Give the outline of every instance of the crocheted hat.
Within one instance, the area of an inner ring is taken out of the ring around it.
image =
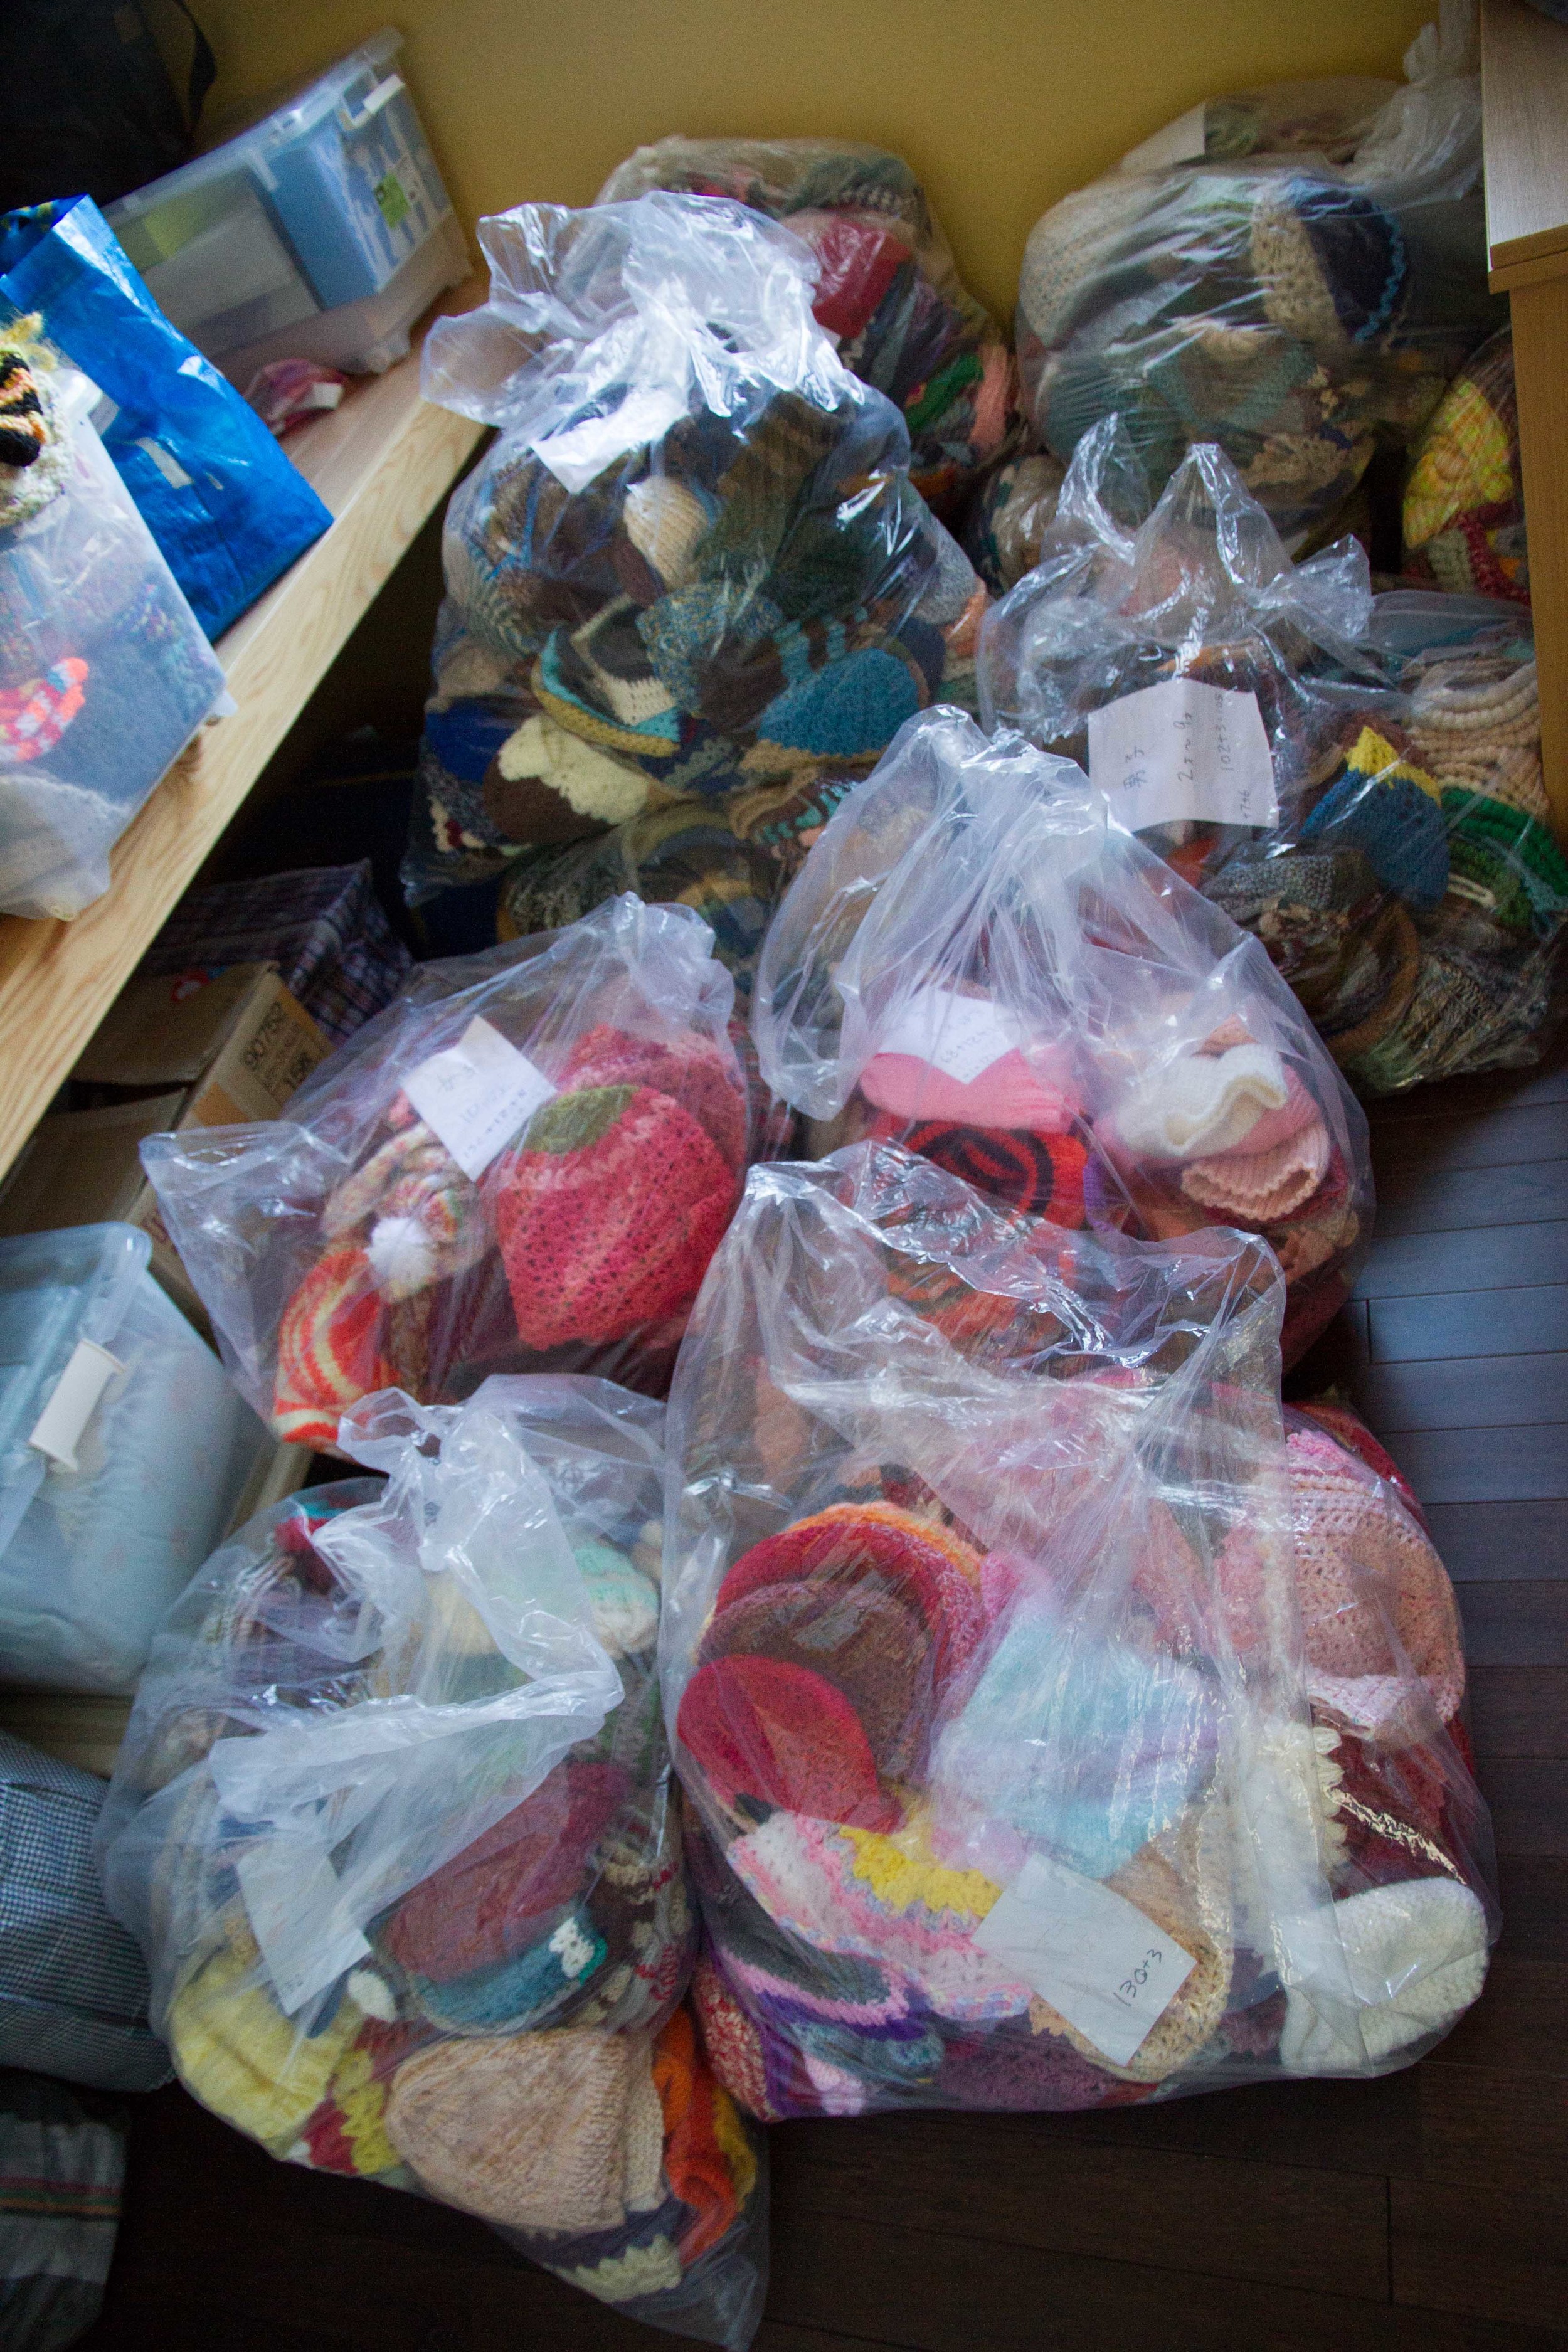
[[[1414,453],[1404,497],[1403,530],[1405,573],[1451,592],[1476,593],[1529,604],[1530,594],[1511,331],[1505,329],[1473,353],[1446,392]]]
[[[1307,1988],[1291,1985],[1280,2045],[1281,2063],[1289,2073],[1331,2074],[1358,2073],[1439,2035],[1479,1996],[1487,1971],[1489,1937],[1485,1906],[1470,1889],[1446,1876],[1422,1876],[1348,1895],[1333,1906],[1333,1932],[1344,1963],[1353,2006],[1348,2008],[1334,1998],[1338,1971],[1330,1973],[1315,2004]]]
[[[1066,2038],[1049,2031],[1005,2022],[985,2032],[948,2037],[935,2086],[942,2102],[966,2110],[1067,2112],[1133,2104],[1151,2095],[1153,2085],[1125,2081],[1092,2063]]]
[[[698,1121],[669,1095],[644,1085],[624,1084],[563,1091],[536,1113],[519,1149],[494,1161],[485,1181],[521,1338],[539,1351],[571,1342],[605,1343],[625,1338],[640,1326],[673,1323],[689,1308],[736,1202],[737,1177]]]
[[[732,1060],[713,1042],[692,1034],[678,1045],[637,1036],[607,1024],[597,1024],[574,1044],[558,1076],[563,1092],[626,1085],[646,1086],[670,1096],[697,1120],[727,1163],[738,1171],[744,1163],[747,1108],[744,1093]]]
[[[1371,726],[1363,727],[1347,751],[1342,771],[1317,800],[1300,830],[1303,840],[1361,848],[1383,885],[1417,911],[1436,906],[1448,884],[1448,846],[1438,784],[1426,771],[1405,760],[1385,738]]]
[[[403,2159],[434,2195],[502,2226],[555,2233],[618,2229],[633,2203],[658,2204],[664,2126],[644,2046],[634,2037],[563,2030],[441,2043],[405,2062],[393,2077],[385,2120],[386,2134]]]
[[[243,1922],[226,1922],[228,1939],[189,1975],[170,2006],[166,2032],[172,2053],[184,2085],[207,2106],[281,2157],[289,2154],[312,2114],[329,2095],[337,2069],[356,2042],[365,2019],[357,2003],[345,1994],[327,2023],[313,2035],[302,2035],[277,2004],[261,1976],[258,1949]]]
[[[678,1737],[718,1803],[727,1811],[782,1806],[818,1814],[827,1819],[887,1828],[898,1819],[899,1806],[880,1787],[873,1751],[853,1706],[830,1681],[806,1668],[768,1656],[741,1654],[702,1664],[683,1694],[678,1717]]]
[[[325,1448],[335,1446],[340,1417],[359,1398],[396,1382],[396,1375],[382,1349],[384,1307],[371,1262],[363,1248],[331,1249],[309,1272],[292,1297],[279,1321],[272,1420],[277,1434],[293,1444]]]
[[[404,1896],[381,1927],[378,1940],[404,1969],[440,1983],[498,1965],[530,1948],[555,1927],[562,1906],[569,1904],[591,1871],[595,1852],[630,1795],[630,1776],[615,1765],[569,1757],[514,1811]]]

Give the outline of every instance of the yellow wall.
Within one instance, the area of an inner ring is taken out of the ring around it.
[[[468,222],[525,199],[587,203],[613,164],[637,144],[667,133],[839,134],[893,147],[922,173],[970,285],[1001,315],[1010,315],[1023,240],[1040,210],[1202,97],[1265,81],[1343,71],[1396,73],[1405,42],[1436,9],[1436,0],[393,0],[406,42],[403,63],[455,201]],[[194,0],[220,62],[212,105],[224,108],[332,59],[386,20],[363,0]]]

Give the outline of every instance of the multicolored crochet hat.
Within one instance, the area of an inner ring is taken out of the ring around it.
[[[1483,594],[1529,604],[1530,590],[1511,331],[1504,329],[1475,352],[1456,376],[1415,448],[1404,496],[1403,530],[1405,573],[1410,577],[1450,592]]]

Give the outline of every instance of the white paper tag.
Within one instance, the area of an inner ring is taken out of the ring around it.
[[[1104,793],[1118,822],[1131,831],[1182,820],[1265,826],[1278,823],[1279,809],[1268,735],[1255,696],[1182,677],[1129,695],[1089,715],[1090,781]]]
[[[323,1844],[303,1828],[291,1828],[251,1846],[237,1859],[236,1867],[253,1932],[282,2010],[290,2015],[369,1953],[369,1943],[345,1908],[341,1885]]]
[[[914,1055],[960,1083],[970,1083],[1021,1042],[1021,1030],[1005,1010],[986,998],[966,996],[949,989],[934,986],[922,989],[904,1001],[879,1038],[878,1051]]]
[[[560,433],[531,441],[531,447],[570,493],[583,490],[615,460],[662,436],[687,410],[685,389],[658,384],[630,391],[611,414],[587,418]]]
[[[1194,1958],[1135,1906],[1109,1887],[1037,1854],[1027,1859],[1018,1877],[973,1933],[972,1940],[1042,1995],[1055,2010],[1117,2065],[1127,2064],[1194,1969]]]
[[[79,1468],[76,1449],[110,1380],[125,1369],[121,1361],[98,1344],[83,1338],[79,1340],[50,1397],[37,1419],[27,1442],[58,1466],[73,1473]]]
[[[1124,153],[1116,168],[1120,173],[1157,173],[1180,163],[1202,159],[1205,152],[1205,102],[1200,102],[1175,121]]]
[[[536,1109],[558,1091],[543,1073],[480,1015],[471,1019],[457,1045],[427,1058],[404,1081],[404,1090],[413,1106],[470,1180],[475,1181]]]

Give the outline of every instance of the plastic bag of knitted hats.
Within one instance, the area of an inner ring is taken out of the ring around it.
[[[901,158],[874,146],[818,139],[692,139],[675,135],[637,150],[609,176],[596,202],[622,202],[657,189],[732,200],[784,225],[814,250],[819,269],[812,310],[852,373],[890,398],[908,424],[915,485],[939,512],[949,512],[981,467],[995,459],[1021,433],[1016,365],[1000,329],[961,281],[950,247],[917,176]]]
[[[1296,545],[1353,490],[1380,437],[1405,441],[1426,422],[1464,355],[1502,321],[1487,287],[1481,184],[1480,97],[1471,0],[1444,0],[1441,33],[1428,26],[1405,54],[1405,87],[1363,79],[1280,85],[1210,100],[1124,156],[1115,169],[1047,211],[1027,239],[1019,284],[1017,345],[1025,397],[1046,446],[1064,460],[1100,416],[1120,412],[1158,489],[1194,442],[1219,442],[1289,542]]]
[[[463,1406],[422,1408],[396,1391],[365,1400],[343,1425],[344,1451],[387,1475],[318,1486],[262,1514],[211,1559],[161,1628],[120,1757],[100,1836],[107,1898],[149,1956],[155,2020],[188,2091],[279,2158],[415,2190],[479,2215],[534,2260],[639,2317],[741,2347],[760,2301],[757,2148],[695,2060],[689,2016],[678,2009],[695,1937],[656,1675],[664,1408],[592,1378],[490,1379]]]
[[[165,1221],[238,1385],[282,1437],[331,1450],[340,1415],[367,1392],[395,1384],[426,1402],[458,1402],[489,1372],[599,1372],[652,1394],[664,1392],[688,1308],[738,1197],[747,1149],[749,1090],[729,1030],[733,992],[705,925],[684,907],[646,907],[628,894],[551,938],[416,971],[406,989],[299,1088],[283,1120],[148,1138],[142,1154]]]
[[[1404,731],[1411,764],[1436,793],[1446,833],[1446,887],[1437,901],[1413,907],[1399,956],[1388,958],[1383,993],[1373,996],[1357,1031],[1330,1034],[1331,1049],[1359,1089],[1369,1094],[1401,1090],[1421,1081],[1538,1060],[1562,1013],[1562,952],[1568,929],[1568,863],[1553,835],[1542,772],[1539,697],[1530,616],[1515,603],[1466,595],[1399,591],[1374,599],[1371,635],[1398,667],[1407,707]],[[1284,842],[1260,866],[1230,865],[1205,887],[1237,919],[1260,931],[1277,955],[1325,916],[1310,908],[1310,858]]]
[[[810,311],[819,261],[790,231],[733,203],[660,193],[584,212],[528,205],[480,225],[493,284],[486,308],[437,324],[424,350],[426,396],[501,428],[498,441],[449,501],[443,543],[447,594],[439,620],[405,883],[412,899],[497,872],[523,847],[573,843],[676,801],[745,803],[753,829],[776,804],[798,805],[865,772],[906,716],[938,697],[972,694],[974,642],[984,593],[957,544],[931,515],[909,478],[909,433],[893,403],[849,373]]]
[[[816,1150],[869,1136],[904,1142],[1001,1202],[1072,1230],[1087,1227],[1166,1240],[1215,1223],[1258,1232],[1278,1251],[1287,1278],[1286,1360],[1300,1354],[1341,1305],[1373,1205],[1364,1118],[1266,953],[1120,827],[1079,770],[1007,735],[987,740],[962,713],[935,711],[910,724],[873,778],[849,797],[810,854],[765,940],[752,1013],[764,1080],[808,1117]]]
[[[1279,1265],[1256,1237],[1215,1229],[1173,1245],[1074,1235],[987,1202],[960,1180],[892,1144],[756,1170],[695,1312],[672,1393],[661,1667],[708,1944],[695,1991],[710,2055],[741,2102],[764,2118],[914,2105],[1067,2108],[1116,2105],[1288,2074],[1373,2074],[1417,2057],[1479,1994],[1496,1924],[1487,1822],[1452,1727],[1464,1680],[1452,1591],[1434,1551],[1393,1491],[1315,1423],[1280,1424]]]
[[[1533,669],[1526,619],[1517,606],[1422,593],[1373,599],[1364,553],[1350,540],[1296,565],[1222,452],[1209,445],[1190,452],[1144,520],[1135,460],[1115,423],[1105,423],[1079,446],[1039,567],[988,614],[982,645],[983,705],[990,720],[1016,725],[1055,750],[1083,757],[1120,815],[1266,945],[1344,1069],[1373,1091],[1509,1057],[1544,1020],[1542,943],[1555,936],[1568,871],[1545,825]],[[1506,747],[1515,807],[1475,784]],[[1457,957],[1422,976],[1427,955]],[[1405,617],[1385,626],[1378,614],[1396,604]]]
[[[1451,384],[1413,454],[1403,505],[1404,568],[1407,575],[1449,592],[1474,593],[1529,604],[1530,589],[1511,331],[1503,331],[1474,354]]]

